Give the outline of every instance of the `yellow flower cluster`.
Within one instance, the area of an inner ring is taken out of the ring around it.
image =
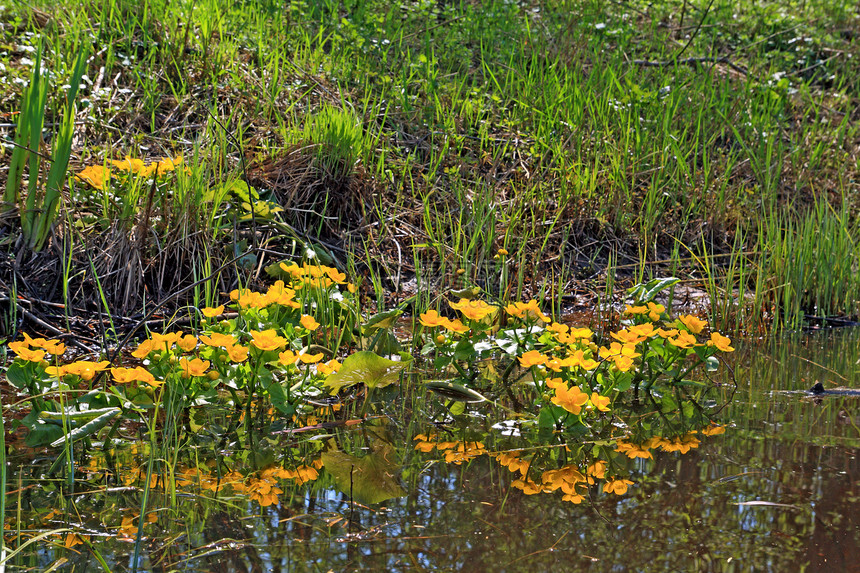
[[[66,346],[61,342],[57,340],[47,340],[43,338],[31,338],[27,333],[23,333],[24,340],[9,343],[8,348],[16,353],[21,360],[32,362],[41,362],[47,353],[55,357],[61,356],[66,351]]]
[[[230,299],[237,304],[240,309],[262,309],[274,304],[295,309],[301,309],[301,304],[295,298],[296,292],[293,288],[287,287],[283,281],[279,280],[270,286],[266,293],[262,293],[246,289],[234,289],[230,294]]]
[[[290,274],[293,280],[298,283],[297,288],[301,288],[304,285],[319,287],[324,289],[336,284],[338,285],[345,284],[349,292],[354,293],[356,289],[353,284],[347,283],[345,273],[341,272],[334,268],[323,265],[310,265],[306,263],[301,266],[293,262],[289,263],[280,263],[280,269],[285,272]]]
[[[473,441],[438,441],[437,436],[425,434],[419,434],[413,440],[417,442],[414,447],[417,450],[426,453],[435,449],[440,452],[444,452],[444,458],[446,462],[453,463],[458,465],[464,462],[487,453],[483,442]]]
[[[427,312],[423,313],[419,316],[419,323],[426,327],[431,328],[442,326],[442,327],[449,331],[462,334],[469,331],[468,327],[464,325],[460,319],[451,320],[445,317],[440,316],[436,310],[428,310]]]
[[[664,451],[686,453],[698,447],[701,441],[694,435],[698,432],[694,431],[686,434],[669,439],[659,436],[654,436],[642,443],[638,444],[622,439],[616,441],[615,451],[622,453],[631,458],[654,459],[651,450],[659,448]],[[708,436],[718,435],[725,432],[725,427],[717,424],[713,424],[699,431],[702,434]]]
[[[666,310],[664,305],[651,302],[649,302],[645,305],[637,306],[631,306],[627,305],[624,312],[625,315],[648,315],[648,318],[653,322],[658,321]]]
[[[554,378],[547,380],[546,386],[554,390],[555,396],[550,400],[555,404],[560,406],[569,412],[575,415],[579,415],[583,407],[588,403],[594,408],[600,411],[605,412],[609,411],[610,398],[600,395],[596,392],[592,392],[590,397],[585,393],[576,385],[570,387],[560,378]]]
[[[535,299],[531,299],[528,303],[518,302],[509,304],[505,307],[505,311],[511,316],[523,319],[532,318],[536,318],[546,323],[551,322],[551,318],[543,313]]]
[[[507,465],[508,469],[513,472],[519,470],[522,477],[511,482],[511,486],[522,491],[525,495],[533,495],[541,493],[551,493],[560,489],[563,494],[562,500],[578,504],[585,500],[585,493],[577,489],[580,485],[593,484],[595,479],[603,479],[606,469],[606,462],[601,460],[589,466],[584,474],[574,464],[569,464],[557,469],[547,470],[541,473],[539,483],[528,478],[522,466],[516,467],[515,462]]]
[[[116,171],[132,174],[142,177],[159,176],[175,170],[179,166],[183,164],[183,157],[179,155],[174,158],[166,158],[146,165],[142,159],[127,156],[122,160],[109,160],[108,163],[112,165]],[[85,182],[97,189],[104,190],[107,182],[111,178],[112,171],[106,167],[101,165],[87,167],[76,175],[77,179]]]
[[[320,470],[323,466],[322,459],[317,459],[309,464],[304,464],[292,469],[273,467],[245,476],[236,471],[218,475],[192,467],[178,472],[177,485],[183,488],[196,486],[203,490],[217,494],[225,487],[229,487],[233,493],[240,495],[246,495],[262,507],[278,504],[278,496],[284,492],[279,485],[281,480],[292,480],[297,486],[318,479]]]
[[[83,381],[89,381],[93,379],[97,373],[107,369],[110,365],[110,361],[103,361],[97,362],[81,360],[72,363],[60,366],[49,366],[45,368],[45,372],[49,376],[57,378],[61,378],[67,375],[72,375],[80,377]]]
[[[117,367],[109,369],[115,381],[120,384],[125,384],[133,382],[142,382],[154,387],[160,386],[164,381],[157,381],[151,373],[141,366],[131,368]]]

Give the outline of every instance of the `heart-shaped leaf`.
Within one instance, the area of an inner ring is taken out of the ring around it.
[[[339,371],[329,376],[324,384],[331,389],[330,393],[335,395],[340,389],[354,384],[363,383],[370,389],[381,388],[397,382],[401,373],[409,363],[408,361],[396,361],[384,358],[370,351],[361,351],[353,354],[345,359]]]

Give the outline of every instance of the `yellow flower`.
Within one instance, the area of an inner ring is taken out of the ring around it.
[[[588,397],[577,385],[569,389],[566,386],[562,385],[554,388],[555,396],[550,400],[555,404],[576,415],[580,414],[583,405],[588,401]]]
[[[633,484],[633,482],[629,480],[623,479],[615,479],[613,480],[607,481],[603,488],[605,493],[614,493],[617,495],[623,495],[628,491],[628,486]]]
[[[310,331],[317,329],[320,325],[312,316],[308,315],[304,315],[300,320],[300,324],[305,328]]]
[[[252,338],[252,344],[259,349],[265,351],[273,351],[283,348],[288,344],[288,340],[277,335],[275,329],[268,329],[264,331],[250,331]]]
[[[578,349],[562,361],[563,365],[567,366],[571,368],[575,367],[579,367],[587,370],[591,370],[595,368],[600,364],[596,361],[585,357],[584,350]]]
[[[423,313],[419,316],[419,323],[426,327],[430,328],[439,326],[444,324],[448,319],[441,317],[436,310],[428,310],[427,312]]]
[[[177,343],[182,338],[183,334],[181,331],[163,334],[153,332],[151,337],[152,341],[153,349],[162,350],[166,351],[171,349],[173,345]]]
[[[603,479],[607,468],[607,462],[603,460],[598,460],[593,463],[587,467],[586,474],[591,477],[598,479]]]
[[[229,347],[235,345],[237,341],[236,337],[232,335],[228,335],[220,333],[213,333],[209,336],[203,335],[200,336],[200,342],[211,347]]]
[[[21,350],[30,350],[30,343],[26,340],[21,341],[17,341],[10,343],[7,345],[9,349],[19,354]]]
[[[168,157],[163,159],[156,164],[149,165],[149,171],[154,171],[156,175],[158,175],[175,170],[177,166],[181,165],[184,161],[181,154],[172,159]]]
[[[89,381],[93,379],[96,373],[107,369],[110,364],[109,361],[94,362],[90,361],[77,361],[64,366],[64,374],[71,374],[79,376],[83,381]]]
[[[469,328],[462,323],[460,319],[451,320],[447,319],[444,319],[444,323],[441,325],[447,330],[453,332],[462,334],[468,332]]]
[[[616,368],[620,371],[625,372],[632,368],[634,358],[641,355],[635,352],[635,346],[626,344],[622,345],[617,342],[612,342],[609,348],[605,347],[601,347],[599,351],[599,356],[604,359],[612,360]]]
[[[309,481],[313,481],[318,478],[319,474],[316,468],[307,465],[303,465],[296,468],[296,476],[295,480],[296,484],[300,485]]]
[[[707,324],[707,322],[703,321],[692,315],[683,315],[677,319],[694,334],[699,334]]]
[[[509,254],[508,250],[504,248],[500,248],[499,250],[498,248],[497,254],[501,256],[505,256]]]
[[[225,346],[225,350],[227,353],[231,361],[236,362],[241,362],[245,361],[248,357],[249,353],[249,346],[233,345]]]
[[[725,426],[719,425],[712,423],[710,426],[701,430],[701,434],[708,436],[713,436],[717,435],[724,434],[726,429]]]
[[[617,439],[615,451],[623,453],[630,459],[640,458],[647,459],[653,459],[652,453],[648,449],[646,445],[639,445]]]
[[[133,357],[140,359],[147,357],[155,348],[152,339],[147,339],[140,343],[135,351],[131,353]]]
[[[71,548],[77,545],[87,543],[91,540],[89,535],[81,535],[70,533],[65,536],[64,541],[64,548]]]
[[[284,282],[282,280],[278,280],[268,289],[265,298],[271,304],[278,304],[282,306],[286,306],[292,308],[297,309],[301,308],[301,304],[295,300],[296,292],[294,289],[285,286]]]
[[[279,353],[279,361],[282,365],[287,366],[295,364],[298,360],[299,356],[292,351],[288,349],[283,352]]]
[[[558,335],[562,335],[568,333],[570,329],[568,325],[554,322],[552,324],[546,327],[546,330],[554,333]]]
[[[665,306],[651,302],[648,302],[647,304],[649,311],[649,318],[651,321],[655,321],[659,320],[661,316],[665,311]]]
[[[584,327],[580,328],[576,328],[571,330],[570,334],[571,338],[575,341],[580,340],[590,340],[593,335],[593,331],[591,329]]]
[[[645,314],[649,312],[649,308],[644,305],[639,306],[635,306],[625,305],[624,315],[634,315]]]
[[[269,306],[272,302],[269,298],[262,294],[248,289],[244,289],[241,291],[237,290],[231,291],[230,296],[231,300],[237,303],[239,308],[252,308],[261,309]]]
[[[42,347],[49,354],[56,356],[61,356],[66,350],[66,345],[58,341],[47,341]]]
[[[448,463],[453,463],[459,465],[463,462],[486,453],[485,447],[482,442],[458,442],[455,447],[445,453],[444,459]],[[441,450],[444,443],[438,443],[437,448]]]
[[[196,348],[198,341],[196,337],[192,335],[187,335],[177,340],[176,344],[179,348],[186,352],[190,352]]]
[[[344,284],[346,281],[346,277],[345,273],[340,272],[335,268],[324,266],[320,266],[320,269],[334,282],[338,284]]]
[[[18,346],[16,352],[18,358],[24,361],[34,362],[38,362],[42,361],[46,353],[46,350],[33,350],[22,346]]]
[[[730,346],[731,341],[730,338],[723,336],[720,333],[712,332],[710,341],[706,344],[714,346],[721,351],[726,352],[730,352],[734,351],[734,348]]]
[[[304,353],[299,355],[299,359],[302,363],[309,364],[314,364],[320,362],[325,355],[321,352],[314,354],[310,354]]]
[[[64,366],[58,366],[60,367],[52,366],[47,366],[45,369],[45,373],[49,376],[57,378],[61,378],[66,375],[66,370]]]
[[[333,359],[325,363],[319,363],[317,366],[317,371],[323,375],[327,375],[340,370],[342,364],[335,359]]]
[[[60,356],[65,352],[66,347],[61,341],[55,340],[47,340],[43,338],[31,338],[27,333],[23,333],[24,340],[7,344],[8,348],[18,353],[20,348],[25,350],[30,348],[41,349],[54,356]]]
[[[151,373],[141,366],[131,368],[111,368],[110,370],[116,382],[121,384],[135,382],[142,382],[154,387],[160,386],[163,382],[157,381]]]
[[[664,440],[661,448],[666,451],[678,451],[683,454],[687,453],[691,449],[698,448],[700,442],[698,438],[696,438],[694,434],[690,433],[683,436],[677,437],[670,441]]]
[[[551,318],[542,312],[536,300],[532,299],[528,303],[518,302],[510,304],[505,307],[505,311],[510,315],[520,318],[533,317],[538,318],[544,322],[551,322]]]
[[[110,177],[110,171],[103,166],[99,165],[97,166],[88,166],[82,171],[76,175],[76,178],[87,183],[94,188],[100,190],[104,190],[107,182]]]
[[[533,350],[526,352],[518,358],[521,366],[524,368],[528,368],[547,363],[548,357],[536,350]]]
[[[202,311],[203,315],[208,318],[213,318],[223,314],[225,308],[223,304],[219,306],[214,308],[210,307],[203,308]]]
[[[697,344],[696,338],[691,334],[685,331],[681,331],[676,338],[672,338],[668,339],[668,342],[676,347],[684,349],[689,348]]]
[[[597,410],[605,412],[609,411],[610,398],[600,395],[596,392],[592,392],[590,399],[590,401]]]
[[[467,318],[471,320],[481,320],[490,314],[496,312],[496,307],[492,306],[481,300],[476,299],[470,300],[464,299],[460,299],[457,303],[449,302],[451,308],[458,310]]]
[[[543,491],[543,486],[527,479],[519,479],[511,481],[511,487],[521,490],[524,494],[528,495],[532,495],[540,493]]]
[[[127,155],[124,160],[109,160],[109,163],[113,164],[118,170],[139,174],[145,171],[146,168],[142,159],[136,158],[132,158]]]
[[[436,445],[433,441],[419,441],[414,447],[415,450],[423,453],[427,453],[435,449]]]
[[[610,333],[611,337],[620,342],[627,344],[635,344],[645,339],[645,337],[641,337],[636,335],[632,333],[626,329],[616,332]]]
[[[668,338],[673,337],[677,335],[679,331],[676,329],[665,330],[661,328],[656,331],[657,335],[663,338]]]
[[[182,371],[182,377],[184,378],[204,376],[206,369],[208,369],[210,365],[210,361],[204,361],[199,358],[195,358],[191,360],[185,358],[181,358],[178,363]]]

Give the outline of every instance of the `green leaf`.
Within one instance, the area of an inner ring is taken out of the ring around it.
[[[54,441],[58,438],[64,435],[62,427],[54,424],[48,424],[38,418],[39,411],[32,411],[20,421],[29,429],[24,443],[29,447],[38,447],[46,445]]]
[[[278,381],[273,378],[266,388],[271,400],[272,405],[280,412],[285,415],[290,416],[295,413],[295,409],[294,405],[290,403],[284,389]]]
[[[467,288],[460,290],[451,290],[450,294],[457,298],[467,300],[471,300],[477,297],[481,292],[481,288],[476,286],[475,287]]]
[[[51,447],[57,447],[67,441],[75,441],[96,433],[104,427],[117,415],[122,411],[118,408],[113,408],[84,425],[71,431],[70,433],[50,443]]]
[[[396,462],[396,451],[390,444],[377,442],[369,455],[362,457],[352,456],[338,450],[324,452],[321,457],[325,470],[332,476],[338,488],[359,503],[368,504],[376,504],[394,498],[406,496],[406,492],[397,481],[396,476],[400,469]]]
[[[31,380],[31,376],[27,371],[26,367],[19,363],[14,363],[6,370],[6,377],[9,382],[19,389],[25,389]]]
[[[467,338],[463,338],[455,347],[454,358],[455,360],[464,361],[469,361],[476,356],[476,352],[471,342]]]
[[[620,373],[616,375],[615,381],[612,387],[614,391],[623,392],[627,390],[631,387],[632,379],[632,375],[628,372]]]
[[[398,382],[400,375],[409,363],[408,361],[395,361],[384,358],[370,351],[361,351],[353,354],[345,359],[340,370],[327,378],[324,384],[331,389],[331,394],[336,394],[341,388],[361,383],[372,389],[379,388]]]
[[[404,311],[399,308],[378,313],[368,319],[368,320],[362,327],[363,332],[367,333],[371,333],[379,329],[383,329],[391,328],[395,323],[398,317],[402,315]]]
[[[643,303],[653,301],[654,297],[660,292],[680,282],[680,279],[673,277],[656,278],[646,283],[640,283],[627,290],[628,294],[633,298],[636,303]]]
[[[447,381],[429,381],[424,385],[430,390],[448,399],[460,402],[475,403],[487,401],[485,397],[476,391],[459,384]]]
[[[539,413],[538,420],[538,424],[539,428],[544,429],[554,429],[557,419],[557,418],[554,412],[554,408],[550,406],[542,408]]]

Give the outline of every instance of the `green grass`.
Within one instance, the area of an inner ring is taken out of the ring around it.
[[[124,315],[165,298],[249,246],[259,250],[221,277],[218,291],[257,276],[268,261],[263,248],[283,252],[318,240],[345,250],[360,268],[371,266],[377,292],[395,291],[420,274],[420,286],[442,292],[470,280],[495,295],[544,295],[560,307],[561,296],[584,288],[603,293],[656,276],[679,275],[710,294],[713,318],[753,332],[773,323],[796,327],[806,314],[856,315],[858,272],[849,255],[857,239],[858,170],[856,107],[860,90],[853,36],[858,21],[852,2],[715,2],[698,6],[680,1],[609,3],[438,3],[219,2],[103,0],[72,9],[63,1],[4,8],[2,117],[20,110],[21,81],[30,76],[30,49],[41,36],[49,82],[46,125],[60,124],[64,89],[82,45],[91,52],[80,94],[72,159],[73,170],[126,156],[156,159],[182,153],[191,170],[156,188],[141,182],[120,195],[70,186],[63,208],[74,213],[51,240],[55,245],[73,233],[79,250],[64,257],[83,264],[88,243],[110,302]],[[243,209],[241,200],[212,193],[223,182],[248,177],[263,198],[290,206],[269,219]],[[14,213],[3,219],[9,255],[16,230]],[[797,242],[823,236],[829,251]],[[502,264],[492,259],[500,247],[512,253]],[[114,256],[132,243],[132,260]],[[47,285],[34,294],[56,299]],[[213,300],[214,288],[194,294]]]

